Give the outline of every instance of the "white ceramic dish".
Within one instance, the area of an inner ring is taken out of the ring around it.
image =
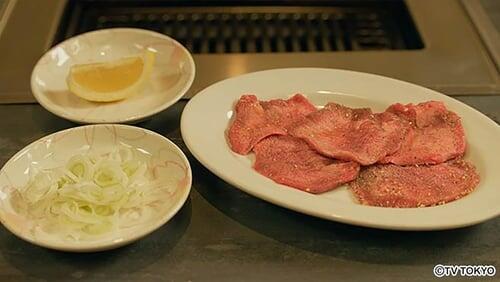
[[[176,102],[188,91],[195,77],[195,66],[191,54],[180,44],[168,36],[147,30],[126,28],[113,28],[85,33],[69,39],[55,46],[42,56],[34,68],[31,78],[31,86],[34,96],[41,105],[52,113],[69,120],[80,123],[128,123],[142,120],[167,108]],[[154,49],[157,54],[154,68],[149,82],[141,93],[118,102],[106,103],[98,103],[86,101],[69,92],[66,82],[70,67],[74,64],[78,64],[108,61],[135,55],[142,54],[145,48]]]
[[[83,252],[104,250],[118,247],[133,242],[157,229],[174,216],[183,205],[189,195],[192,179],[190,166],[188,160],[179,148],[165,137],[151,131],[136,127],[124,125],[88,125],[64,130],[44,137],[30,144],[13,156],[4,166],[0,172],[0,220],[5,227],[20,238],[37,245],[49,248],[67,251]],[[25,186],[29,179],[29,170],[34,167],[43,168],[50,168],[64,165],[70,157],[76,154],[89,152],[104,153],[112,151],[117,145],[123,143],[151,153],[151,160],[159,170],[158,175],[162,175],[160,181],[169,191],[169,195],[159,200],[164,201],[160,209],[151,216],[147,222],[142,221],[132,227],[120,227],[118,232],[110,232],[89,240],[82,240],[62,239],[56,234],[49,234],[40,230],[38,223],[25,216],[15,208],[14,191]]]
[[[475,224],[497,216],[500,212],[500,158],[500,148],[498,144],[500,137],[500,126],[476,110],[456,100],[429,89],[393,79],[375,75],[349,71],[328,69],[297,68],[271,70],[248,74],[222,81],[207,88],[196,95],[184,109],[181,122],[182,135],[188,148],[201,163],[218,176],[243,191],[270,202],[296,211],[331,220],[357,225],[387,229],[408,230],[431,230],[455,228]],[[433,100],[443,101],[448,108],[459,114],[462,118],[469,144],[467,149],[466,158],[475,164],[481,176],[481,182],[475,191],[462,199],[437,207],[401,209],[374,207],[357,204],[346,186],[320,195],[313,195],[275,183],[252,169],[252,155],[242,156],[233,153],[227,144],[225,132],[230,123],[234,105],[241,95],[253,93],[263,100],[289,97],[296,93],[303,93],[317,106],[333,101],[353,107],[370,107],[377,111],[382,111],[389,105],[397,102],[406,103]]]

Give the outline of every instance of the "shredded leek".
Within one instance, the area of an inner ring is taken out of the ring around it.
[[[64,237],[78,240],[88,238],[108,232],[116,231],[122,221],[128,224],[134,220],[143,219],[153,212],[147,208],[158,204],[158,185],[152,178],[146,162],[137,157],[138,151],[132,147],[121,145],[114,151],[103,155],[89,156],[81,154],[71,157],[65,166],[51,169],[39,170],[32,175],[27,185],[19,190],[23,205],[23,210],[30,217],[38,220],[45,231],[60,234]]]

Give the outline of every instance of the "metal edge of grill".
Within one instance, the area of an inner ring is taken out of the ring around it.
[[[117,27],[135,27],[153,30],[171,36],[183,44],[194,54],[259,53],[328,52],[343,51],[386,50],[407,50],[422,49],[424,45],[404,1],[330,1],[328,6],[325,1],[307,2],[307,6],[291,6],[302,3],[295,1],[277,1],[271,2],[257,1],[251,6],[229,6],[236,1],[213,2],[209,1],[117,1],[100,1],[79,0],[71,1],[66,10],[55,43],[77,34],[97,29]],[[227,6],[213,6],[222,3]],[[287,5],[273,6],[282,3]]]

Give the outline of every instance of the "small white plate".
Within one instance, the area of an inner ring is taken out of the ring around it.
[[[142,120],[167,108],[176,102],[188,91],[195,77],[195,66],[192,56],[180,43],[165,35],[147,30],[127,28],[112,28],[85,33],[69,39],[55,46],[42,56],[34,68],[31,78],[31,88],[35,98],[47,110],[63,118],[80,123],[128,123]],[[131,56],[143,54],[145,47],[157,51],[154,68],[149,81],[142,92],[121,101],[106,103],[97,103],[84,100],[69,92],[66,82],[66,78],[72,65],[79,64],[109,61]]]
[[[9,230],[20,238],[37,245],[58,250],[80,252],[99,251],[118,247],[135,241],[157,229],[173,217],[183,205],[189,195],[192,179],[191,170],[188,160],[179,148],[172,142],[166,138],[154,132],[140,128],[126,125],[88,125],[60,131],[42,138],[30,144],[13,156],[0,171],[0,221]],[[81,153],[105,153],[110,152],[120,144],[126,144],[151,154],[150,161],[158,170],[159,180],[168,190],[168,195],[159,199],[164,202],[160,209],[155,210],[147,220],[143,218],[135,225],[131,227],[119,227],[118,231],[106,233],[99,237],[86,240],[79,240],[63,239],[57,234],[44,232],[36,221],[32,220],[14,208],[16,204],[14,192],[27,184],[31,168],[51,168],[65,165],[71,156]]]
[[[296,211],[331,220],[357,225],[387,229],[408,230],[431,230],[455,228],[475,224],[500,215],[500,148],[498,144],[500,137],[500,126],[476,110],[456,100],[429,89],[394,79],[370,74],[341,70],[305,68],[271,70],[248,74],[222,81],[207,88],[196,95],[185,108],[181,120],[181,129],[184,140],[189,149],[198,160],[211,171],[229,183],[250,194],[270,202]],[[448,108],[461,116],[466,133],[468,144],[466,158],[475,164],[481,177],[481,182],[475,191],[462,199],[443,205],[434,207],[401,209],[365,206],[356,203],[346,185],[322,195],[313,195],[275,183],[252,169],[252,156],[240,156],[231,151],[226,140],[226,130],[230,123],[235,103],[241,95],[249,93],[255,94],[259,99],[264,100],[289,97],[296,93],[301,93],[308,97],[315,105],[320,106],[332,101],[352,107],[370,107],[376,111],[382,111],[391,104],[398,102],[405,103],[435,100],[443,101]]]

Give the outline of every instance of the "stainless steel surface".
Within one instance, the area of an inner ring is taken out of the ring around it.
[[[500,78],[495,66],[460,3],[453,0],[431,1],[416,1],[412,0],[407,3],[423,39],[425,46],[424,50],[345,52],[293,54],[244,54],[206,55],[202,54],[195,56],[195,62],[197,66],[197,78],[189,94],[192,95],[216,81],[252,71],[283,67],[291,67],[308,66],[337,68],[361,71],[384,75],[426,86],[451,95],[473,94],[477,93],[488,94],[500,94]]]
[[[496,65],[497,68],[500,72],[500,1],[496,0],[492,1],[478,0],[461,0],[475,26],[489,52]]]
[[[18,0],[0,0],[0,37],[10,16],[13,9],[17,1]]]
[[[500,94],[500,76],[493,60],[459,0],[406,0],[407,4],[425,45],[423,50],[406,50],[342,52],[283,53],[279,54],[268,53],[250,54],[199,54],[194,56],[197,69],[196,79],[187,97],[191,96],[214,82],[237,75],[254,71],[284,67],[305,67],[309,66],[348,69],[379,74],[411,82],[438,90],[451,95]],[[11,20],[0,42],[0,103],[19,102],[32,102],[33,98],[29,89],[29,77],[33,66],[37,59],[50,44],[65,0],[39,1],[19,0],[19,5],[15,5],[25,20]],[[301,7],[299,11],[307,11],[308,7]],[[26,27],[26,19],[30,19],[30,26]],[[277,10],[284,11],[284,7],[276,7]],[[240,7],[234,7],[230,9],[240,10]]]
[[[47,250],[22,241],[0,226],[0,281],[114,281],[118,282],[135,281],[231,281],[319,281],[434,281],[432,270],[435,264],[495,265],[497,269],[496,277],[484,279],[488,281],[498,281],[500,262],[500,218],[493,219],[479,225],[455,230],[432,232],[395,232],[356,227],[322,220],[281,208],[248,195],[222,181],[206,169],[190,155],[181,138],[179,127],[180,115],[187,101],[182,101],[140,125],[168,137],[184,151],[190,160],[193,172],[193,187],[189,199],[177,215],[162,228],[131,245],[112,251],[88,254],[71,254]],[[76,125],[51,114],[38,105],[0,105],[0,166],[25,145],[43,136]],[[464,96],[457,98],[500,122],[500,96]],[[444,281],[457,281],[458,277],[450,277]],[[477,279],[464,277],[463,282]]]
[[[33,66],[43,53],[50,47],[66,2],[65,0],[36,1],[30,0],[17,0],[11,12],[5,27],[0,37],[0,103],[34,102],[30,89],[30,77]]]
[[[498,32],[500,32],[500,1],[496,0],[479,0],[481,5],[485,11],[488,17],[491,21],[492,23],[495,27]]]

